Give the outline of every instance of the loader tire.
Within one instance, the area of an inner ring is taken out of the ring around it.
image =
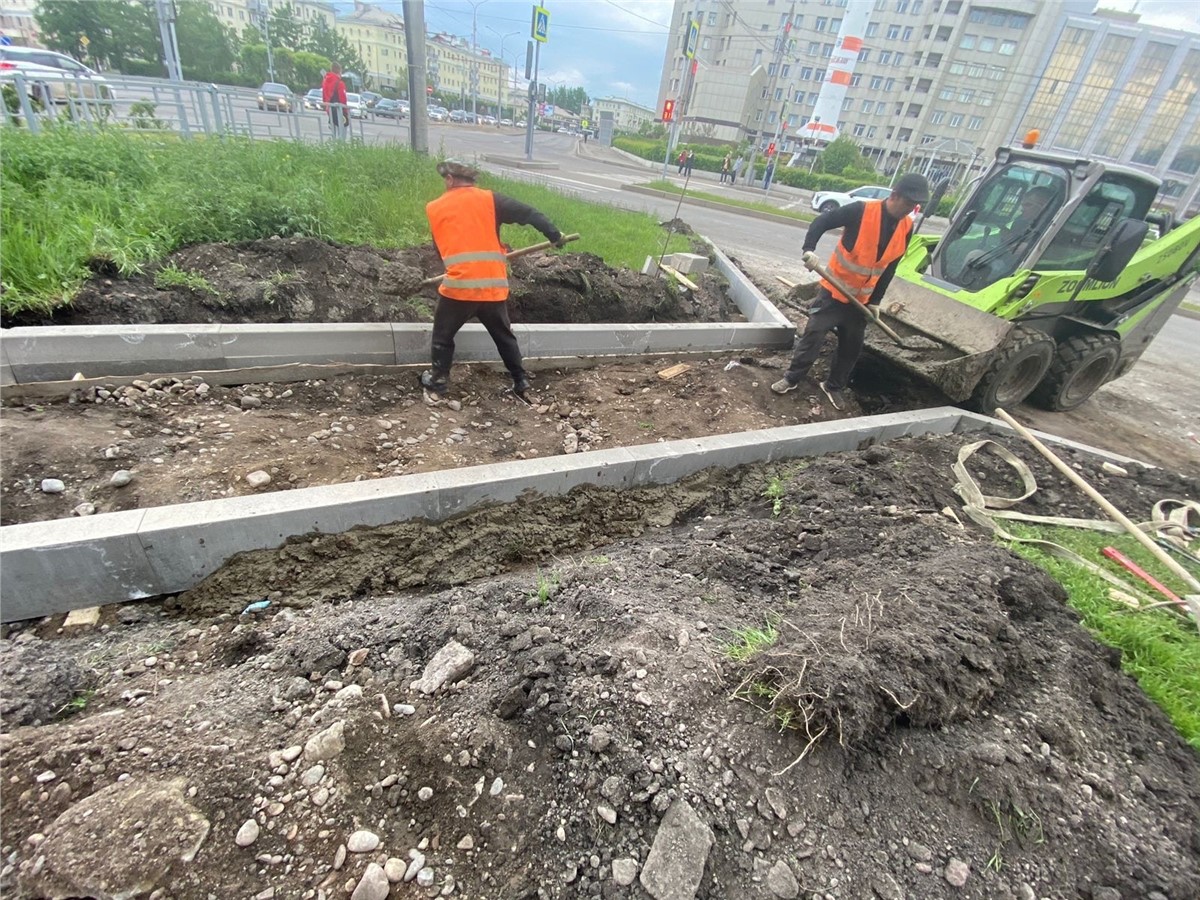
[[[1054,341],[1041,332],[1017,326],[990,366],[965,405],[971,409],[991,416],[997,407],[1012,408],[1026,398],[1044,378],[1055,353]]]
[[[1116,336],[1109,334],[1087,334],[1070,338],[1059,345],[1046,375],[1030,396],[1031,401],[1042,408],[1053,411],[1068,411],[1076,408],[1084,402],[1112,376],[1120,360],[1120,341]]]

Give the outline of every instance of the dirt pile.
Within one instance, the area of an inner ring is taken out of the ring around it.
[[[163,897],[688,897],[717,898],[1188,898],[1200,892],[1200,761],[1104,649],[1079,627],[1053,581],[939,511],[956,503],[949,466],[963,438],[914,439],[820,459],[697,476],[677,485],[619,494],[593,489],[464,516],[440,529],[371,529],[239,557],[199,589],[172,602],[106,608],[100,631],[59,635],[58,620],[9,629],[1,646],[5,711],[2,888],[13,896],[115,896],[122,888]],[[1152,471],[1104,484],[1119,506],[1142,509],[1167,491],[1196,497],[1196,486]],[[1031,512],[1090,513],[1084,499],[1033,461],[1040,485]],[[995,494],[1009,486],[1003,469],[977,457],[980,482]],[[43,685],[14,673],[50,673],[71,658],[82,670]],[[267,609],[241,614],[247,600],[267,597]],[[1074,460],[1100,482],[1095,463]]]
[[[70,307],[60,309],[51,320],[18,316],[4,322],[5,326],[46,324],[67,325],[232,323],[430,322],[437,297],[436,287],[420,283],[444,270],[432,243],[400,250],[363,246],[340,246],[316,239],[275,237],[236,244],[202,244],[180,249],[142,274],[120,276],[108,265],[81,288]],[[570,250],[519,257],[510,264],[510,314],[513,322],[556,323],[715,321],[741,320],[736,307],[726,296],[724,280],[711,272],[697,278],[701,290],[684,294],[665,280],[607,266],[598,256]]]

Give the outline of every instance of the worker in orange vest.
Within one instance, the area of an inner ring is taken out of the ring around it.
[[[797,388],[817,358],[826,334],[834,332],[838,341],[827,379],[817,385],[835,409],[842,410],[846,401],[843,393],[864,344],[865,318],[848,304],[861,303],[870,307],[877,306],[889,286],[898,262],[907,248],[913,225],[910,213],[930,198],[929,182],[921,174],[911,173],[899,177],[888,199],[853,202],[819,215],[807,229],[802,249],[804,256],[814,252],[820,238],[828,231],[842,227],[843,233],[827,265],[829,272],[854,293],[849,298],[823,278],[804,331],[785,377],[770,385],[773,392],[783,395]]]
[[[440,297],[435,310],[431,342],[432,368],[420,375],[420,384],[430,393],[439,397],[447,392],[455,348],[454,337],[466,322],[475,317],[486,328],[513,380],[513,391],[523,398],[530,387],[517,340],[512,331],[506,302],[509,294],[505,248],[500,239],[499,227],[504,224],[532,225],[557,247],[565,246],[562,234],[543,213],[517,200],[476,187],[477,168],[459,160],[448,159],[438,163],[436,172],[444,178],[446,192],[425,206],[434,241],[447,272],[439,287]]]

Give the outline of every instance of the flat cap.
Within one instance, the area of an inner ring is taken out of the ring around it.
[[[442,177],[449,176],[456,178],[473,181],[478,177],[478,170],[473,166],[457,158],[449,158],[438,163],[436,170]]]
[[[908,173],[901,176],[895,183],[893,190],[910,200],[917,203],[926,203],[930,198],[930,187],[926,177],[917,173]]]

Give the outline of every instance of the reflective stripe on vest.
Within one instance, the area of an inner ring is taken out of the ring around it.
[[[866,305],[880,277],[890,264],[902,256],[906,248],[912,224],[908,216],[902,217],[881,256],[878,249],[885,200],[865,201],[862,219],[853,251],[849,250],[839,241],[828,263],[829,273],[852,291],[854,297],[848,297],[823,278],[820,283],[839,301],[848,302],[852,299]]]
[[[472,186],[463,186],[451,189],[427,205],[426,210],[435,244],[446,268],[446,275],[438,289],[441,295],[454,300],[503,302],[509,296],[506,259],[498,237],[494,198],[491,192]]]

